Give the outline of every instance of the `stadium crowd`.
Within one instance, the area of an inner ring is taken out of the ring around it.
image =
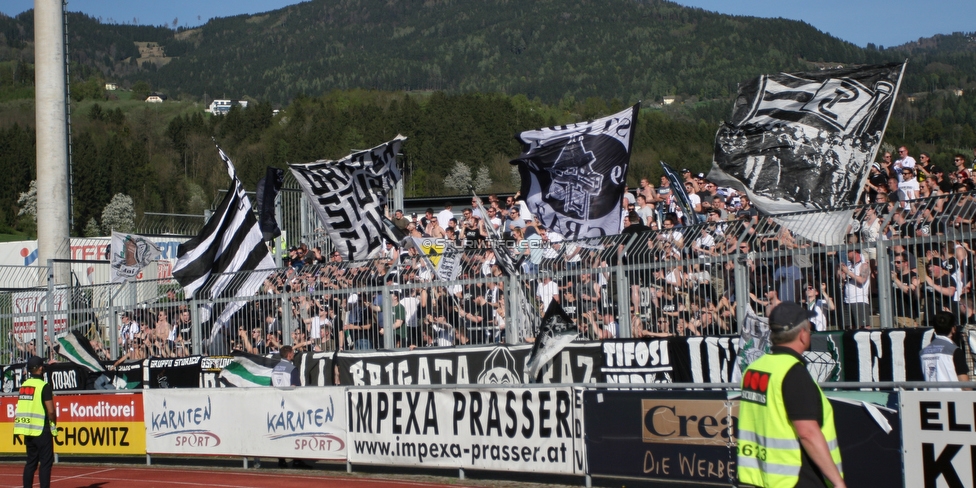
[[[411,348],[506,342],[507,287],[516,282],[534,311],[540,315],[556,300],[578,326],[581,340],[599,340],[620,337],[620,313],[628,313],[631,337],[653,337],[738,334],[736,307],[745,297],[759,315],[767,315],[781,300],[797,301],[817,311],[816,330],[841,330],[877,327],[880,310],[879,286],[890,287],[890,308],[897,327],[927,326],[937,311],[950,311],[961,324],[975,324],[971,230],[976,211],[973,170],[976,162],[956,154],[951,170],[942,168],[924,153],[916,160],[902,147],[896,157],[887,151],[871,168],[859,207],[855,207],[844,246],[824,246],[790,232],[756,209],[747,196],[709,181],[704,174],[681,170],[693,217],[685,213],[665,176],[656,187],[646,178],[621,198],[621,232],[617,235],[573,241],[544,226],[514,195],[501,199],[493,195],[457,212],[451,207],[408,216],[398,209],[389,217],[400,231],[423,245],[386,246],[378,258],[350,263],[334,250],[303,244],[288,250],[281,267],[267,278],[262,289],[204,351],[192,351],[190,309],[177,288],[169,291],[163,299],[123,314],[119,325],[120,361],[201,353],[224,354],[234,349],[259,354],[271,353],[288,342],[298,351],[367,350],[384,347],[386,334],[392,331],[395,348]],[[436,263],[453,253],[457,280],[439,280]],[[507,279],[499,251],[511,254],[522,274],[515,280]],[[383,285],[392,292],[388,303],[393,328],[384,327]],[[535,330],[513,332],[516,342],[532,342]],[[885,241],[885,269],[879,269],[878,241]],[[745,268],[747,279],[736,281],[736,263]],[[16,343],[21,354],[32,354],[32,344]],[[93,341],[100,354],[109,355],[100,341]],[[617,270],[627,275],[624,290]],[[617,304],[629,303],[625,312]]]

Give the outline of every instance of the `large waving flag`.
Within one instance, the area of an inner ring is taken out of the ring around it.
[[[253,296],[259,289],[267,275],[275,269],[275,264],[265,243],[256,218],[232,162],[218,146],[219,155],[226,165],[233,183],[224,198],[198,236],[180,245],[178,249],[178,260],[173,272],[174,277],[184,288],[185,296],[211,299]],[[201,310],[201,321],[208,321],[214,311],[218,317],[212,329],[212,337],[216,336],[236,311],[244,306],[244,301],[210,303]]]
[[[637,104],[621,112],[589,122],[522,132],[518,137],[523,146],[523,153],[511,162],[519,167],[522,184],[521,192],[532,214],[537,215],[546,227],[557,231],[570,240],[619,233],[621,212],[620,208],[629,164],[633,133],[639,109]]]
[[[141,270],[158,258],[161,254],[160,248],[146,237],[130,234],[113,232],[111,240],[110,264],[111,272],[111,282],[118,283],[135,278]]]
[[[395,243],[400,241],[392,231],[393,225],[384,215],[384,208],[388,201],[388,193],[400,179],[401,175],[396,165],[396,157],[406,137],[399,135],[392,140],[369,150],[353,153],[337,161],[321,160],[306,164],[294,164],[289,166],[301,187],[313,205],[337,250],[348,259],[359,260],[375,257],[383,248],[384,240]]]
[[[905,65],[894,64],[837,69],[806,73],[765,75],[741,84],[731,119],[720,127],[716,136],[713,166],[707,178],[720,185],[731,186],[747,192],[757,207],[797,234],[824,244],[841,244],[852,211],[828,212],[829,219],[818,213],[814,215],[776,215],[811,210],[829,210],[855,204],[866,179],[884,133]]]

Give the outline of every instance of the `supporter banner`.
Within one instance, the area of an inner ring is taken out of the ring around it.
[[[26,378],[27,373],[24,370],[26,363],[15,363],[4,367],[2,378],[3,379],[2,390],[5,393],[11,393],[17,391],[22,383]]]
[[[199,386],[203,388],[216,388],[221,386],[218,380],[219,375],[222,369],[233,360],[233,356],[218,356],[206,357],[201,357],[200,370]]]
[[[303,373],[302,378],[302,386],[331,386],[335,385],[335,375],[334,368],[336,363],[334,362],[335,352],[314,352],[312,353],[296,353],[295,357],[293,361]]]
[[[647,340],[612,340],[602,342],[602,359],[599,373],[604,383],[669,383],[674,381],[674,368],[671,357],[671,352],[668,339],[651,339]]]
[[[973,434],[973,429],[976,424],[976,397],[973,392],[903,391],[900,400],[902,411],[901,423],[903,435],[905,487],[976,487],[976,438]]]
[[[146,449],[148,453],[234,455],[326,459],[345,459],[346,417],[343,391],[337,388],[281,389],[271,388],[251,389],[221,389],[173,390],[164,392],[148,390],[144,395],[146,422]]]
[[[585,423],[587,430],[586,449],[589,474],[594,475],[636,477],[646,479],[692,482],[697,485],[712,484],[727,486],[736,482],[736,452],[734,435],[739,405],[726,399],[726,392],[670,392],[664,393],[611,390],[590,390],[583,393]]]
[[[594,383],[601,383],[606,382],[600,368],[603,361],[603,344],[598,342],[589,342],[585,343],[570,343],[545,366],[540,374],[538,383],[545,384]],[[526,382],[529,376],[525,375]]]
[[[877,381],[923,381],[919,352],[933,339],[933,329],[886,329],[884,330],[848,332],[844,336],[843,356],[844,360],[845,380],[866,382]]]
[[[145,429],[143,422],[143,404],[139,394],[135,393],[117,394],[55,395],[54,400],[58,415],[59,434],[55,439],[55,451],[60,454],[117,454],[142,455],[146,454]],[[23,454],[25,450],[22,437],[12,435],[17,396],[0,397],[0,408],[5,414],[0,417],[0,453],[12,453]]]
[[[811,348],[803,354],[807,362],[807,368],[813,378],[818,382],[836,382],[844,380],[844,370],[843,366],[844,358],[843,336],[845,332],[814,332],[811,337]]]
[[[715,383],[735,382],[734,373],[738,355],[739,337],[731,336],[722,337],[693,337],[670,339],[669,343],[675,368],[674,382]]]
[[[411,351],[353,353],[340,353],[335,356],[339,367],[340,385],[481,384],[514,384],[529,383],[525,372],[531,345],[510,346],[499,345],[452,348],[422,349]],[[542,374],[541,383],[597,382],[603,379],[593,366],[599,364],[600,344],[572,344],[556,357]]]
[[[45,365],[44,379],[50,383],[54,391],[89,390],[88,377],[88,371],[84,368],[73,363],[56,363]],[[3,368],[3,384],[2,389],[4,393],[16,392],[20,387],[21,383],[26,380],[28,376],[25,370],[25,363],[14,363]]]
[[[195,388],[201,386],[201,364],[202,356],[189,356],[178,358],[152,358],[147,361],[147,365],[144,369],[144,388]]]
[[[502,345],[486,347],[422,349],[413,351],[358,353],[339,353],[337,357],[341,385],[478,384],[521,384],[525,360],[531,347],[511,347]]]
[[[355,463],[435,468],[434,467],[573,474],[575,453],[573,391],[568,388],[497,388],[423,391],[416,389],[366,389],[348,388],[347,393],[349,461]]]
[[[45,380],[49,382],[55,392],[75,390],[85,390],[89,389],[88,379],[89,377],[89,371],[85,368],[79,365],[72,363],[56,363],[45,365],[44,372]]]
[[[128,389],[142,389],[143,381],[143,372],[144,360],[126,361],[122,363],[110,370],[114,363],[110,361],[104,361],[101,363],[107,370],[100,373],[93,373],[89,375],[90,389],[99,390]]]

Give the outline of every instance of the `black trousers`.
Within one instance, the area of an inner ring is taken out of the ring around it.
[[[54,461],[53,438],[49,429],[45,428],[40,436],[23,436],[27,454],[27,461],[24,469],[23,478],[23,484],[26,488],[32,486],[35,472],[40,465],[39,479],[41,488],[49,488],[50,484],[52,469]]]

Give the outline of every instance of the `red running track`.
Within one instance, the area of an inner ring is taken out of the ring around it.
[[[259,472],[240,469],[219,469],[211,470],[181,467],[142,467],[88,466],[55,464],[52,475],[51,488],[190,488],[197,487],[220,488],[267,488],[327,486],[331,488],[388,488],[448,487],[455,488],[461,486],[388,479],[378,479],[339,477],[323,473],[317,475],[313,472],[296,473],[292,471]],[[23,464],[1,463],[0,468],[0,488],[22,488]],[[35,475],[34,486],[39,486]]]

